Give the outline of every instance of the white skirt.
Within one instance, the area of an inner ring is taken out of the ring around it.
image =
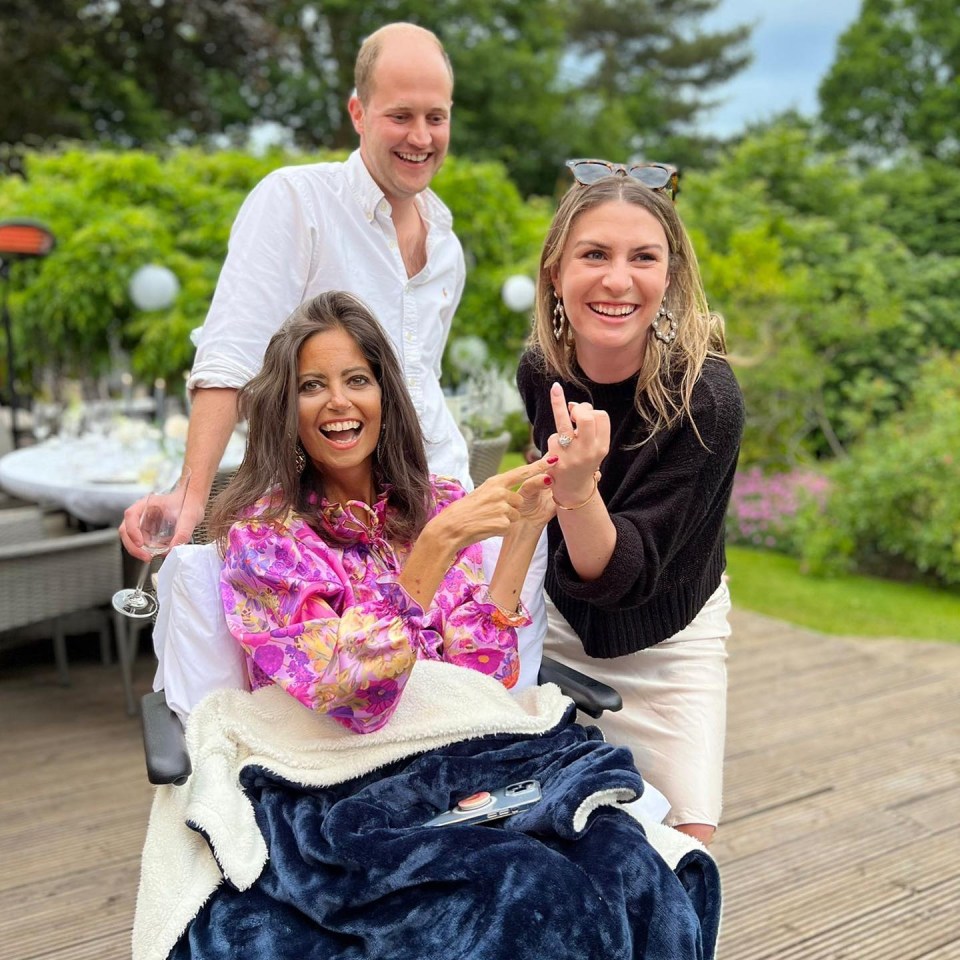
[[[671,826],[696,822],[718,826],[722,801],[722,781],[726,720],[726,639],[731,633],[727,617],[730,610],[730,594],[724,579],[690,625],[668,639],[633,654],[614,658],[594,658],[586,655],[578,635],[547,597],[547,626],[544,653],[617,689],[624,703],[622,711],[604,714],[599,720],[583,717],[583,722],[599,725],[609,743],[630,747],[643,778],[665,795],[672,808],[664,821]]]

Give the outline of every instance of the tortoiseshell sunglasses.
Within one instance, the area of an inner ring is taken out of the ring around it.
[[[639,181],[651,189],[668,191],[673,201],[679,191],[679,170],[672,165],[657,163],[620,164],[598,159],[572,159],[565,162],[577,182],[583,185],[589,185],[605,177],[613,175],[628,176]]]

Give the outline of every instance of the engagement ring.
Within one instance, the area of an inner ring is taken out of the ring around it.
[[[566,448],[572,443],[574,438],[570,435],[566,433],[562,433],[558,435],[558,443],[562,448]]]

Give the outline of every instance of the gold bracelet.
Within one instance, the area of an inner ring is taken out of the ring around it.
[[[598,489],[598,481],[596,475],[594,478],[594,487],[590,494],[584,501],[574,506],[566,506],[560,503],[554,498],[554,503],[558,509],[569,511],[580,509],[589,503],[596,496]]]

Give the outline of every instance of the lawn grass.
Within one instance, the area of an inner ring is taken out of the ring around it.
[[[735,606],[830,634],[870,637],[896,637],[960,642],[960,593],[861,576],[847,575],[821,579],[800,573],[798,560],[769,551],[728,546],[727,554],[731,593]],[[505,454],[500,466],[501,472],[524,463],[522,453]]]
[[[523,454],[518,452],[507,452],[504,456],[497,471],[501,473],[519,466],[523,465],[525,462]]]
[[[960,593],[862,576],[846,575],[820,579],[802,574],[797,560],[774,552],[738,547],[727,547],[730,587],[734,605],[827,633],[871,637],[897,637],[960,642]]]

